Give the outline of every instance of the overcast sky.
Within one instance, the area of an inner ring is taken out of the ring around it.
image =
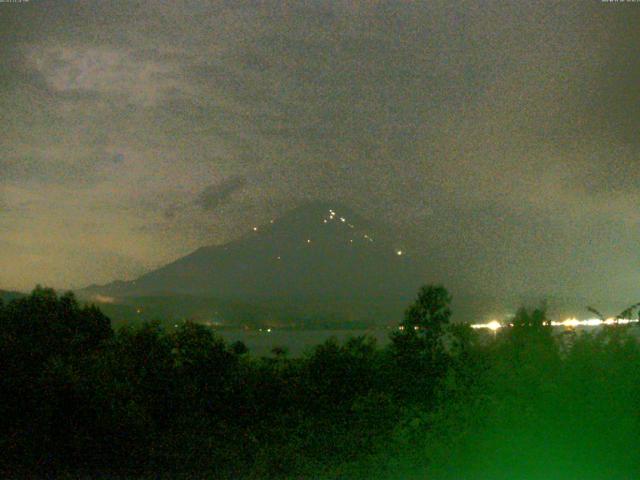
[[[51,2],[33,0],[21,3],[0,3],[0,288],[31,289],[36,282],[63,288],[130,278],[200,247],[233,239],[256,224],[310,199],[333,200],[387,224],[415,256],[429,259],[432,269],[424,275],[480,292],[547,293],[639,301],[640,141],[640,3],[603,3],[599,1],[367,2],[199,2],[193,1]]]

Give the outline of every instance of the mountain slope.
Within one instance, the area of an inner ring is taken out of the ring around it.
[[[239,239],[224,245],[204,247],[167,265],[129,282],[116,282],[103,286],[91,286],[81,292],[83,296],[124,298],[137,296],[192,295],[247,302],[281,302],[312,305],[317,309],[323,306],[370,303],[373,310],[386,303],[395,305],[410,299],[420,282],[420,275],[410,256],[398,249],[381,230],[346,207],[317,202],[304,205],[280,217],[255,226]]]
[[[12,291],[0,290],[0,300],[1,300],[6,303],[10,302],[12,300],[24,297],[25,295],[26,294],[14,291]]]

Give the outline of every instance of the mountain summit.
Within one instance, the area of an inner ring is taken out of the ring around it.
[[[253,226],[240,238],[227,244],[203,247],[171,263],[129,282],[118,281],[104,286],[92,286],[82,291],[84,295],[121,298],[139,296],[182,295],[203,296],[243,302],[275,301],[299,304],[308,303],[316,305],[355,303],[376,305],[391,302],[405,301],[412,296],[419,282],[419,275],[409,256],[389,240],[386,231],[376,230],[370,222],[346,207],[323,202],[316,202],[303,205],[281,216]]]

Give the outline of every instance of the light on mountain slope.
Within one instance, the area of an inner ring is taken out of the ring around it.
[[[342,216],[338,217],[336,212],[333,208],[328,210],[329,218],[322,218],[323,224],[327,224],[331,221],[337,218],[343,223],[351,229],[355,229],[356,227],[354,224],[350,223],[346,217]],[[369,242],[373,243],[374,241],[373,237],[366,233],[364,233],[363,238]],[[406,255],[404,251],[398,248],[395,252],[396,256],[401,256]],[[252,229],[255,233],[259,231],[259,226],[253,226]],[[312,240],[308,237],[306,240],[306,244],[311,244]],[[353,244],[354,242],[353,238],[349,239],[349,244]],[[270,219],[269,223],[273,224],[275,221],[274,219]],[[282,258],[278,255],[277,259],[279,260]]]

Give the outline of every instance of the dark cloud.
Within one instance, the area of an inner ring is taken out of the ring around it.
[[[150,0],[143,2],[33,2],[0,6],[0,63],[0,119],[4,128],[0,151],[0,188],[11,183],[11,206],[29,198],[31,221],[13,226],[14,234],[38,236],[75,216],[94,217],[115,232],[110,249],[148,264],[180,255],[191,247],[227,240],[245,227],[309,199],[337,200],[392,226],[447,280],[492,291],[524,290],[542,293],[571,285],[587,294],[602,287],[600,272],[618,268],[611,289],[630,293],[637,265],[632,252],[636,245],[640,142],[636,129],[640,118],[640,59],[634,50],[640,41],[638,5],[595,2],[351,2],[168,2]],[[70,238],[88,235],[80,226]],[[600,233],[614,227],[618,237]],[[103,275],[119,276],[115,268]]]
[[[208,186],[200,193],[195,201],[196,205],[207,211],[211,211],[217,209],[222,203],[226,202],[233,193],[243,188],[247,183],[245,178],[238,176],[232,176],[219,183]]]

